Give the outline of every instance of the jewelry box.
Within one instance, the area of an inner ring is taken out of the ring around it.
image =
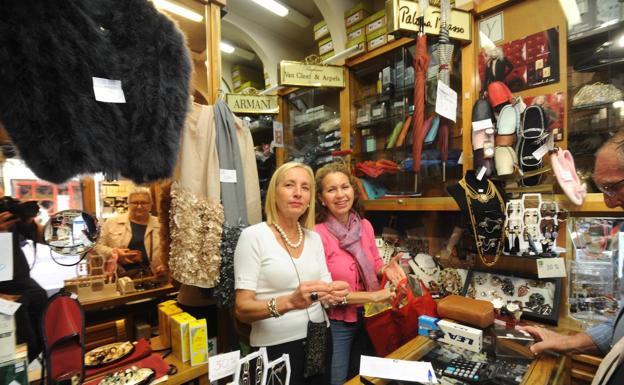
[[[558,323],[562,283],[560,278],[538,279],[534,277],[514,276],[490,271],[486,272],[472,269],[467,279],[467,285],[466,296],[476,299],[502,303],[503,308],[508,305],[521,307],[522,312],[522,318],[555,325]]]

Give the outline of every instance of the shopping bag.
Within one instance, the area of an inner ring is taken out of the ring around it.
[[[427,315],[437,317],[436,304],[426,286],[419,280],[423,295],[418,297],[414,296],[408,284],[406,279],[402,279],[397,288],[397,293],[391,305],[375,304],[365,304],[365,326],[378,356],[382,357],[387,355],[418,335],[418,318],[422,315]],[[386,285],[385,277],[382,283],[382,287]]]

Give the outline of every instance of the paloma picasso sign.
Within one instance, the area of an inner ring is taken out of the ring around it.
[[[397,0],[386,0],[386,11],[388,27],[388,33],[406,33],[413,34],[419,31],[419,10],[417,1]],[[466,41],[471,41],[471,37],[472,15],[468,12],[456,9],[452,9],[450,19],[448,20],[449,38]],[[425,26],[424,30],[427,35],[438,35],[440,31],[440,8],[429,5],[425,11],[424,24]]]
[[[277,95],[257,95],[235,94],[226,94],[226,101],[232,112],[237,113],[260,114],[276,114],[279,112]]]
[[[344,68],[340,66],[325,65],[307,64],[299,62],[287,61],[280,61],[280,68],[279,84],[283,86],[323,87],[345,87],[345,81]]]

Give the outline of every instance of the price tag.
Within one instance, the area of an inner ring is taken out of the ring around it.
[[[541,146],[536,150],[532,153],[532,155],[535,159],[539,160],[541,159],[548,153],[549,149],[548,144],[545,144]]]
[[[216,355],[209,358],[208,367],[210,368],[208,372],[209,380],[210,382],[218,380],[227,376],[233,375],[235,373],[238,362],[240,358],[240,351],[238,350],[233,352]]]
[[[220,169],[220,182],[225,183],[237,183],[237,179],[236,170],[222,169]]]
[[[559,257],[555,258],[545,258],[537,259],[538,278],[549,278],[566,277],[566,271],[564,258]]]
[[[5,281],[9,281],[13,279],[13,250],[12,233],[8,232],[0,233],[0,282]]]
[[[562,180],[566,182],[569,182],[573,180],[571,172],[568,170],[562,170],[560,175],[561,175]]]
[[[487,170],[485,166],[482,166],[477,175],[476,178],[480,181],[482,180]]]
[[[494,127],[493,123],[492,123],[491,119],[488,118],[488,119],[472,122],[472,125],[473,131],[478,131]]]
[[[456,121],[457,103],[457,93],[444,83],[438,80],[437,86],[437,90],[435,112],[444,117],[448,118],[454,122]]]
[[[12,316],[18,310],[22,303],[10,301],[0,298],[0,313]]]
[[[283,125],[281,122],[275,121],[273,123],[273,139],[274,147],[284,147],[284,136]]]
[[[125,96],[123,92],[122,85],[120,80],[114,80],[102,78],[93,77],[93,86],[95,98],[98,101],[108,103],[126,103]]]

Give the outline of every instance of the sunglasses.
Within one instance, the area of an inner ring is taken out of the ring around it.
[[[612,198],[615,196],[617,191],[622,187],[622,183],[624,182],[624,179],[623,179],[616,182],[609,184],[605,185],[601,185],[597,183],[596,184],[597,188],[604,194],[609,197]]]

